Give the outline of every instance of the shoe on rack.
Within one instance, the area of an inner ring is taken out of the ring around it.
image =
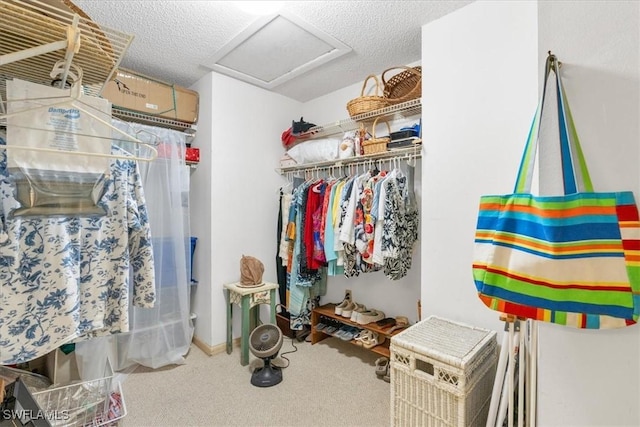
[[[349,341],[353,340],[355,336],[359,334],[361,330],[357,328],[352,326],[348,326],[345,332],[340,335],[340,338],[345,341]]]
[[[327,325],[321,322],[315,325],[316,332],[317,331],[321,331],[327,327]]]
[[[390,335],[392,333],[397,330],[400,330],[405,328],[409,326],[409,321],[407,317],[405,316],[396,316],[394,325],[392,327],[385,331],[385,333]]]
[[[381,328],[384,329],[395,325],[397,319],[388,317],[383,319],[376,322],[376,325]]]
[[[344,299],[340,304],[335,307],[335,314],[340,315],[342,315],[342,312],[344,308],[348,306],[352,302],[348,299]]]
[[[386,337],[375,332],[367,330],[365,333],[362,333],[356,338],[365,349],[370,349],[380,344],[384,343]]]
[[[334,334],[338,329],[337,327],[333,326],[329,326],[325,328],[324,327],[323,332],[329,335],[334,335]]]
[[[358,314],[368,309],[367,308],[364,304],[361,304],[355,303],[359,306],[354,309],[353,310],[351,314],[350,319],[353,322],[357,322],[357,318]]]
[[[362,304],[356,303],[357,302],[352,302],[351,304],[344,308],[343,308],[341,316],[349,319],[352,317],[352,313],[357,310],[362,310],[367,308]]]
[[[365,329],[363,329],[354,337],[354,341],[355,341],[360,345],[364,346],[365,341],[366,343],[370,342],[373,338],[373,332],[369,330]]]
[[[346,327],[343,325],[342,325],[332,334],[335,338],[336,337],[340,338],[343,333],[346,332]]]
[[[362,312],[357,315],[356,323],[363,325],[383,319],[387,316],[380,310],[370,309],[372,310],[366,310]]]

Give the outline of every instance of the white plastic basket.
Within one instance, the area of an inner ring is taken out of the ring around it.
[[[432,316],[392,337],[390,346],[391,358],[391,426],[465,427],[484,425],[490,403],[497,362],[497,347],[496,332],[455,322],[435,316]]]
[[[119,420],[126,416],[126,407],[120,383],[113,381],[113,370],[108,362],[105,371],[105,376],[94,380],[74,382],[64,386],[48,388],[44,390],[32,392],[33,397],[36,401],[52,427],[80,427],[117,426]]]

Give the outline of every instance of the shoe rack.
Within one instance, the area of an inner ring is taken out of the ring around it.
[[[402,331],[403,329],[396,330],[390,333],[386,332],[392,327],[381,328],[374,322],[364,325],[354,322],[349,319],[336,314],[335,311],[336,304],[327,304],[316,308],[312,311],[311,318],[311,341],[312,345],[332,336],[332,335],[316,329],[316,325],[322,322],[323,318],[331,319],[339,323],[375,332],[385,337],[385,341],[377,346],[367,349],[361,345],[362,344],[355,340],[348,341],[353,344],[388,358],[390,357],[390,352],[389,348],[390,342],[390,338],[394,335]]]

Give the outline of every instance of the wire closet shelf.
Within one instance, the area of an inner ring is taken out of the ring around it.
[[[366,166],[387,161],[391,162],[403,161],[414,162],[422,157],[422,144],[415,144],[411,147],[401,148],[378,153],[333,160],[280,167],[276,170],[280,175],[302,172],[328,171],[348,167]],[[359,127],[362,122],[372,121],[378,118],[390,120],[412,117],[421,114],[421,99],[417,98],[409,101],[359,115],[349,119],[344,119],[337,122],[321,126],[317,126],[300,135],[300,139],[307,138],[319,138],[355,130]]]
[[[48,86],[52,85],[51,72],[61,60],[65,62],[65,68],[59,80],[66,83],[71,63],[83,70],[83,90],[86,95],[100,96],[104,87],[113,77],[126,51],[133,40],[133,36],[113,29],[98,25],[79,9],[69,2],[63,2],[57,7],[49,3],[36,0],[25,1],[19,0],[2,0],[0,6],[0,105],[6,98],[6,83],[8,79],[16,78]]]
[[[362,122],[372,121],[376,118],[391,120],[418,115],[421,111],[421,99],[417,98],[409,101],[369,112],[361,114],[349,119],[345,119],[332,123],[313,127],[306,132],[301,134],[299,138],[317,138],[350,131],[357,129]]]
[[[196,130],[195,126],[193,124],[165,118],[164,117],[154,116],[112,106],[112,113],[113,116],[125,121],[131,121],[180,131],[184,133],[189,137],[195,136]]]

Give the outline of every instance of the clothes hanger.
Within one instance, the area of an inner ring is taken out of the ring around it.
[[[415,179],[415,168],[417,161],[415,157],[413,159],[413,164],[411,161],[411,156],[407,162],[407,179],[408,201],[412,206],[416,201],[416,196],[414,191]]]
[[[291,191],[293,188],[293,182],[292,173],[288,171],[285,175],[286,181],[280,188],[278,191],[279,194],[287,193]]]
[[[377,162],[372,159],[370,162],[370,168],[372,177],[374,177],[378,176],[381,172],[381,171]]]
[[[127,160],[152,161],[157,158],[157,149],[155,148],[157,137],[146,131],[132,132],[134,136],[110,124],[111,116],[99,111],[93,106],[83,101],[83,97],[82,88],[82,69],[74,64],[70,64],[67,74],[69,79],[65,81],[70,83],[67,93],[65,89],[60,89],[61,96],[28,98],[5,100],[7,106],[0,115],[0,122],[12,126],[40,131],[52,132],[48,129],[10,124],[7,119],[21,114],[67,105],[85,114],[111,131],[111,135],[99,136],[61,130],[54,130],[59,134],[73,135],[93,138],[97,140],[103,139],[112,144],[116,142],[137,144],[142,150],[144,155],[135,155],[124,149],[119,150],[122,154],[88,152],[84,151],[63,151],[55,148],[35,147],[8,144],[0,147],[9,150],[23,150],[50,153],[119,159]],[[50,75],[55,79],[67,69],[65,61],[61,60],[55,64]],[[12,102],[16,103],[27,101],[30,106],[9,112],[8,104]],[[144,132],[153,142],[142,141],[139,137]],[[113,132],[119,135],[122,139],[114,138]],[[104,118],[97,115],[102,114]]]
[[[286,174],[287,182],[285,185],[285,189],[290,190],[294,189],[293,188],[294,178],[294,174],[293,172],[289,172]]]
[[[330,165],[329,168],[328,173],[327,180],[331,182],[337,181],[338,178],[336,177],[335,172],[336,166],[334,165]]]
[[[320,187],[323,185],[324,181],[320,176],[320,170],[316,169],[316,173],[317,173],[316,179],[311,187],[311,189],[314,193],[318,194],[321,192]]]

